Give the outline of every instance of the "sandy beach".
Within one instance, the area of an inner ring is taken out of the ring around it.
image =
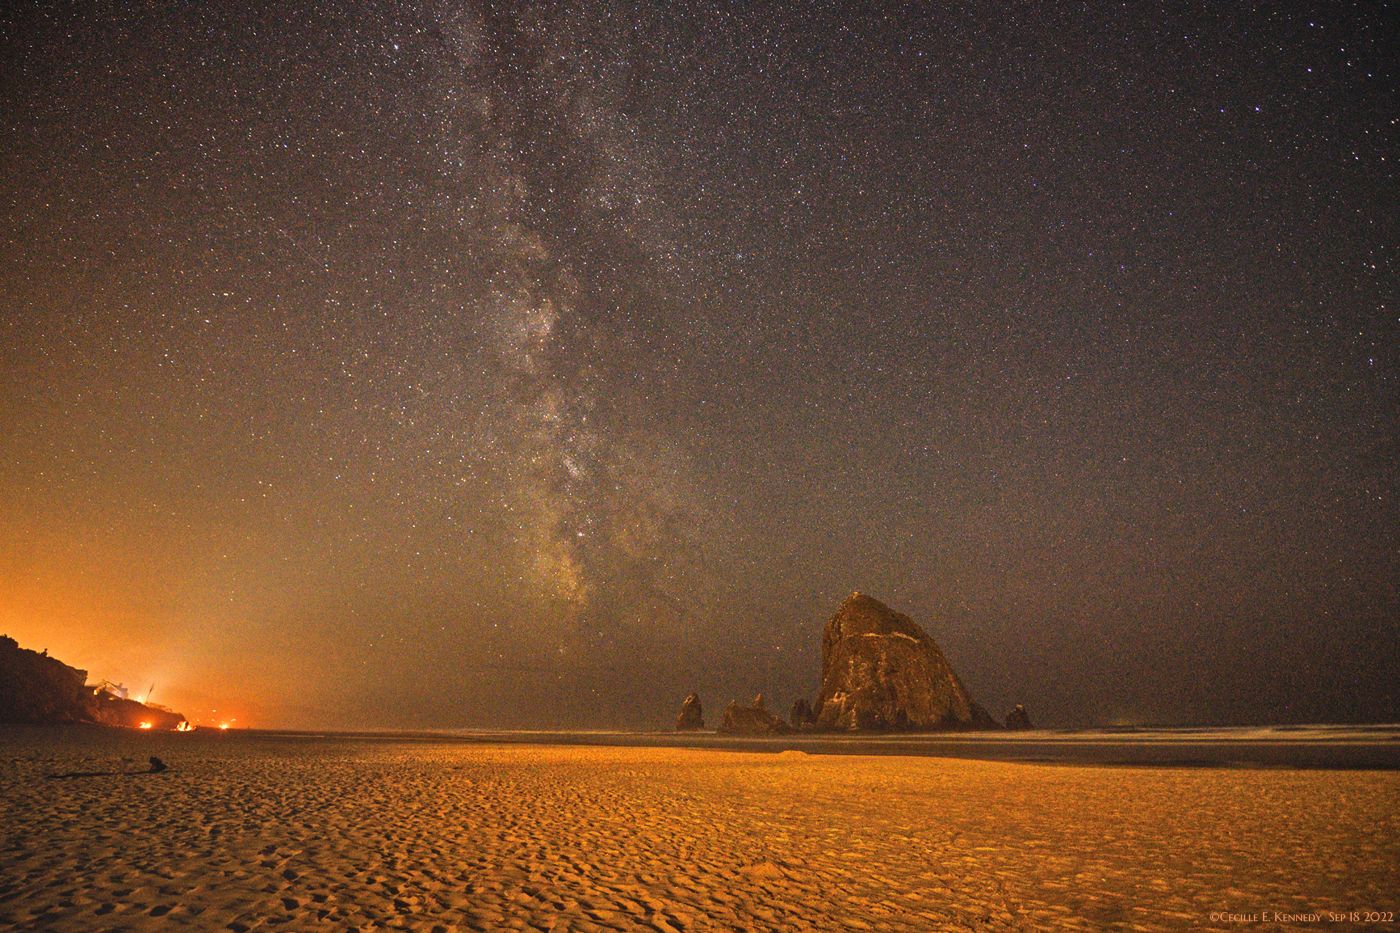
[[[1400,772],[1111,767],[905,757],[684,749],[289,738],[155,736],[80,730],[0,732],[3,837],[0,849],[0,927],[55,930],[327,928],[502,929],[1149,929],[1269,927],[1293,915],[1396,910],[1400,879]],[[167,774],[48,779],[55,772],[140,769],[152,753],[170,764]]]

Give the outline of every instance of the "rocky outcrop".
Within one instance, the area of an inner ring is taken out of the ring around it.
[[[751,705],[743,706],[736,701],[729,704],[724,711],[718,731],[725,734],[750,735],[762,735],[783,734],[791,731],[787,724],[767,710],[764,695],[758,694]]]
[[[44,653],[21,648],[13,638],[0,635],[0,723],[88,723],[139,728],[145,723],[153,730],[173,730],[185,719],[176,712],[117,697],[85,684],[87,672],[64,664]]]
[[[13,638],[0,635],[0,723],[59,723],[92,721],[88,702],[92,692],[85,684],[87,672],[69,666],[38,652],[20,648]]]
[[[871,597],[857,592],[846,599],[824,629],[822,649],[823,669],[821,690],[816,707],[819,729],[877,730],[975,728],[974,704],[938,646],[915,622]],[[995,727],[995,722],[983,712],[982,716]]]
[[[1005,721],[1005,728],[1009,730],[1029,730],[1034,728],[1029,717],[1027,710],[1022,704],[1017,704],[1007,715]]]
[[[675,731],[695,731],[704,729],[703,711],[699,696],[694,692],[685,697],[675,723]]]

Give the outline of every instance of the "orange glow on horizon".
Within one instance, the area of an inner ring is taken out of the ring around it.
[[[149,730],[153,727],[151,721],[143,721],[139,723],[138,728],[145,730]]]

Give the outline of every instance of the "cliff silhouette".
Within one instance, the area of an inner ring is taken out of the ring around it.
[[[43,653],[21,648],[14,638],[0,635],[0,723],[56,724],[61,723],[81,723],[138,728],[149,722],[151,730],[175,730],[186,719],[180,713],[120,697],[87,683],[87,672],[67,665]]]

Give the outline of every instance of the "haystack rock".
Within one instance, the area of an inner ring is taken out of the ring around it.
[[[676,731],[695,731],[704,729],[703,711],[699,695],[691,692],[684,700],[676,721],[675,727]]]
[[[846,598],[823,632],[823,678],[817,705],[817,726],[826,729],[930,729],[975,727],[974,704],[938,646],[915,622],[871,597],[857,592]]]
[[[786,733],[791,731],[787,724],[766,709],[764,696],[760,693],[748,707],[732,701],[724,711],[721,724],[718,729],[719,733],[750,735],[779,734]]]
[[[1012,730],[1029,730],[1033,728],[1030,718],[1026,709],[1023,704],[1017,704],[1007,715],[1005,721],[1005,728]]]

